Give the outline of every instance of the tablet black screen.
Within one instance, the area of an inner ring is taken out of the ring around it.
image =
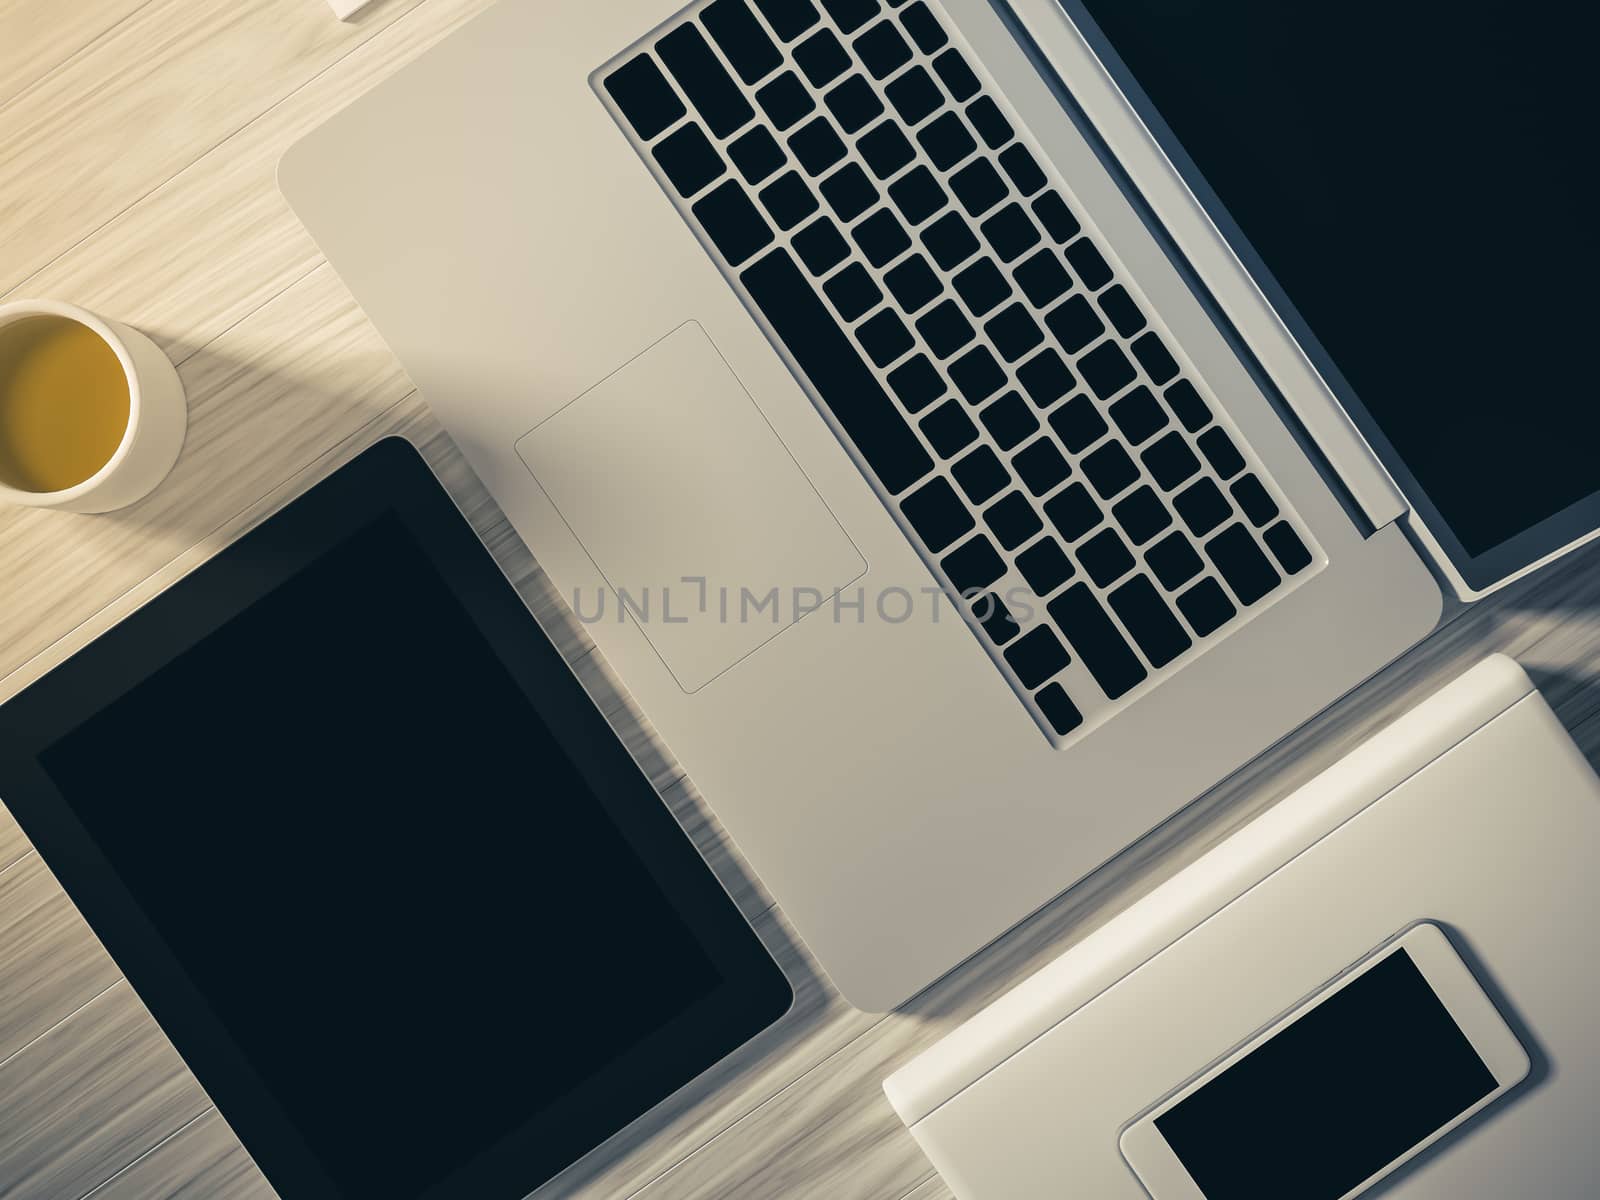
[[[573,759],[621,748],[558,742],[545,718],[485,633],[400,516],[381,510],[108,703],[37,750],[38,764],[340,1196],[456,1194],[436,1188],[520,1126],[525,1134],[513,1195],[523,1194],[611,1131],[594,1112],[609,1109],[619,1125],[704,1067],[676,1027],[665,1029],[729,982],[696,932],[602,803]],[[732,913],[762,963],[712,1037],[747,1037],[787,1006],[781,975]],[[584,1115],[561,1111],[569,1092],[655,1035],[674,1044],[618,1076]],[[102,655],[164,635],[163,622],[194,617],[192,609],[154,605]],[[273,564],[270,538],[218,565],[230,587]],[[187,1058],[198,1043],[187,1041],[158,994],[141,991]],[[670,851],[692,861],[694,853],[663,811]],[[57,867],[75,897],[96,882],[76,875]],[[715,905],[732,906],[696,861]],[[569,675],[565,704],[588,704]],[[248,1124],[222,1106],[253,1150]],[[661,804],[632,767],[648,806]]]

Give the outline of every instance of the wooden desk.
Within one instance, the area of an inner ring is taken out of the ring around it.
[[[1046,910],[891,1017],[854,1012],[827,984],[679,772],[657,749],[523,548],[274,188],[273,168],[282,151],[330,112],[432,45],[491,0],[382,0],[346,26],[319,0],[9,0],[0,4],[0,296],[51,296],[80,303],[146,330],[178,362],[193,412],[188,442],[173,477],[144,503],[107,517],[0,509],[0,697],[10,693],[194,565],[262,515],[380,436],[399,430],[416,440],[655,774],[661,789],[796,981],[801,1002],[783,1025],[536,1194],[543,1196],[937,1200],[948,1195],[880,1094],[881,1078],[1093,927],[1486,651],[1507,650],[1528,665],[1585,747],[1600,745],[1600,693],[1589,682],[1600,661],[1600,547],[1455,618],[1429,642],[1088,884]],[[272,1193],[15,825],[0,812],[0,1198],[258,1198]]]

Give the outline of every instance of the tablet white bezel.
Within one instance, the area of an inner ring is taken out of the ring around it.
[[[1140,1115],[1124,1129],[1119,1142],[1124,1158],[1153,1200],[1210,1200],[1191,1177],[1154,1123],[1161,1116],[1291,1024],[1394,953],[1404,948],[1497,1082],[1491,1092],[1339,1198],[1350,1200],[1476,1115],[1523,1080],[1531,1069],[1530,1057],[1438,925],[1420,920],[1388,941],[1291,1010]]]

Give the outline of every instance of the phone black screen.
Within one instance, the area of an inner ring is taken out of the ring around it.
[[[1208,1200],[1337,1200],[1496,1089],[1495,1078],[1404,949],[1399,948],[1154,1120],[1155,1125]]]

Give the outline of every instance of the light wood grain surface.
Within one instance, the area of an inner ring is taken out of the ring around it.
[[[148,331],[178,363],[193,412],[189,440],[173,477],[144,503],[105,517],[0,508],[0,697],[11,694],[378,437],[400,431],[420,446],[795,983],[800,1001],[786,1020],[538,1192],[538,1196],[871,1200],[948,1200],[948,1196],[880,1093],[883,1076],[1487,651],[1508,650],[1528,666],[1591,757],[1600,752],[1600,547],[1453,617],[1429,642],[1076,890],[888,1017],[855,1012],[836,994],[632,705],[277,193],[272,174],[281,151],[323,117],[426,49],[491,0],[380,0],[349,25],[335,22],[323,0],[0,0],[0,296],[47,295],[80,303]],[[0,1198],[260,1200],[273,1193],[11,819],[0,810]]]

